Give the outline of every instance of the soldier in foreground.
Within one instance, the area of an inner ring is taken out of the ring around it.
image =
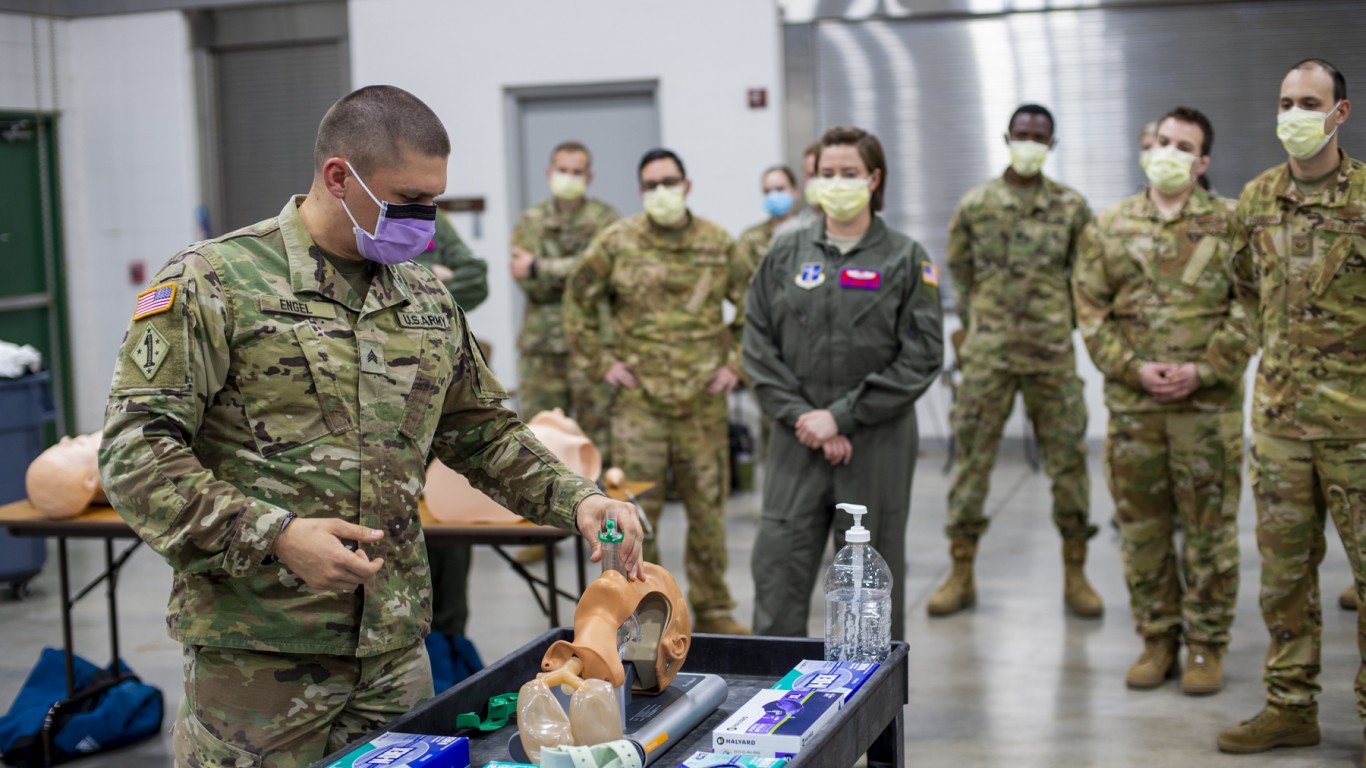
[[[173,734],[177,766],[304,766],[387,722],[432,694],[431,677],[422,641],[431,618],[431,587],[417,506],[429,450],[506,506],[533,520],[579,531],[593,543],[608,510],[615,510],[625,532],[628,569],[638,564],[640,530],[630,506],[607,500],[590,481],[567,471],[499,401],[506,396],[484,363],[464,316],[430,270],[408,263],[431,243],[437,210],[431,202],[445,189],[449,138],[434,112],[410,93],[388,86],[370,86],[349,94],[327,111],[318,130],[313,184],[307,195],[289,200],[278,217],[185,250],[170,261],[140,298],[116,368],[99,461],[106,493],[121,515],[175,570],[168,614],[169,633],[185,646],[185,691]]]
[[[1181,685],[1186,694],[1210,694],[1222,689],[1222,656],[1229,640],[1239,581],[1237,526],[1243,452],[1243,374],[1255,344],[1248,336],[1242,307],[1235,299],[1230,249],[1232,202],[1210,196],[1197,182],[1209,166],[1214,134],[1210,121],[1198,111],[1178,106],[1160,121],[1156,146],[1146,154],[1147,189],[1105,210],[1083,233],[1074,283],[1077,320],[1093,360],[1104,374],[1106,403],[1110,414],[1105,460],[1106,474],[1120,528],[1125,577],[1144,650],[1125,676],[1129,688],[1153,689],[1176,672],[1179,642],[1188,645]],[[1180,557],[1173,542],[1178,521],[1184,526],[1185,556]]]
[[[927,602],[929,615],[948,616],[976,603],[973,565],[979,540],[990,524],[983,510],[1000,439],[1017,391],[1021,393],[1052,483],[1053,520],[1063,539],[1064,603],[1076,616],[1101,617],[1104,606],[1084,576],[1087,541],[1098,529],[1089,523],[1089,484],[1085,462],[1086,409],[1072,341],[1073,313],[1069,281],[1075,260],[1077,240],[1092,214],[1080,194],[1042,175],[1041,167],[1054,142],[1054,117],[1039,105],[1023,105],[1011,116],[1007,138],[1012,162],[1003,175],[967,192],[950,226],[947,257],[962,324],[967,331],[960,358],[963,377],[952,412],[956,446],[955,469],[948,501],[951,575]]]
[[[586,361],[590,375],[617,388],[611,416],[613,449],[628,478],[655,482],[660,489],[640,500],[646,515],[657,531],[666,473],[670,469],[689,518],[684,561],[696,631],[745,635],[749,631],[733,618],[734,602],[724,579],[728,561],[724,515],[730,481],[727,430],[727,395],[739,382],[744,301],[751,270],[722,227],[693,215],[685,203],[691,187],[681,160],[670,150],[656,149],[644,154],[637,171],[645,211],[612,224],[592,243],[570,278],[565,301],[566,334],[572,350]],[[603,346],[597,304],[605,298],[609,303],[613,330],[611,346]],[[645,541],[645,560],[658,562],[658,546],[653,536]],[[738,307],[735,319],[728,325],[723,318],[724,299]]]
[[[1288,155],[1288,163],[1271,168],[1245,186],[1238,203],[1235,265],[1239,292],[1262,347],[1252,405],[1252,486],[1257,508],[1257,541],[1262,560],[1260,606],[1271,639],[1263,674],[1268,703],[1256,716],[1218,735],[1218,747],[1225,752],[1261,752],[1278,746],[1310,746],[1320,741],[1317,704],[1322,618],[1317,570],[1325,550],[1324,519],[1331,514],[1353,568],[1358,599],[1363,591],[1363,527],[1366,516],[1366,316],[1366,220],[1366,166],[1339,149],[1339,130],[1351,114],[1344,76],[1328,62],[1312,59],[1293,65],[1280,84],[1277,133]],[[1358,714],[1366,719],[1366,616],[1358,615],[1358,642],[1363,661],[1355,681]]]

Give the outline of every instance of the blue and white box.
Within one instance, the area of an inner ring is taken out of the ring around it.
[[[773,689],[784,690],[822,691],[841,693],[846,700],[850,697],[869,679],[879,666],[876,662],[855,662],[812,660],[803,660],[774,685]]]
[[[765,689],[758,692],[712,732],[712,752],[771,757],[792,757],[799,753],[805,744],[811,740],[817,731],[833,719],[842,707],[844,693],[832,692]]]
[[[379,735],[363,746],[330,764],[329,768],[470,768],[469,740],[465,737],[420,735],[389,732]]]

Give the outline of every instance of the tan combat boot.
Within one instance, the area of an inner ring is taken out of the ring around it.
[[[1345,610],[1354,611],[1358,609],[1358,603],[1355,585],[1350,585],[1339,596],[1339,604],[1341,608]]]
[[[973,565],[977,544],[974,539],[952,539],[950,549],[952,560],[952,570],[944,584],[928,599],[927,610],[930,616],[949,616],[975,604],[975,586],[973,572]]]
[[[1066,539],[1063,543],[1064,579],[1064,598],[1066,606],[1077,616],[1085,618],[1097,618],[1103,615],[1103,605],[1100,597],[1092,588],[1086,578],[1084,568],[1087,552],[1087,542],[1083,539]]]
[[[1320,741],[1320,731],[1317,719],[1317,704],[1304,708],[1283,708],[1268,704],[1264,709],[1251,719],[1244,722],[1219,734],[1218,747],[1222,752],[1237,753],[1254,753],[1266,751],[1276,747],[1316,746]]]
[[[1158,687],[1168,678],[1173,676],[1177,665],[1178,639],[1170,634],[1161,636],[1144,638],[1144,649],[1140,656],[1127,672],[1125,682],[1129,688],[1144,690]]]
[[[1201,644],[1188,644],[1186,664],[1181,679],[1182,691],[1188,695],[1209,695],[1219,692],[1222,688],[1222,672],[1221,649]]]

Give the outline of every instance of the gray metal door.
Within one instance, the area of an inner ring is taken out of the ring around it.
[[[658,145],[660,133],[654,82],[591,86],[575,86],[509,90],[512,121],[518,135],[512,146],[512,176],[515,180],[512,199],[519,203],[516,211],[512,211],[513,224],[520,211],[549,197],[545,173],[551,150],[560,142],[573,139],[583,143],[592,151],[594,179],[588,195],[604,200],[625,216],[639,212],[641,207],[637,182],[636,166],[643,152]]]

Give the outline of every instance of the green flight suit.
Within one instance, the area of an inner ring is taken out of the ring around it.
[[[827,241],[822,222],[777,238],[752,280],[747,302],[744,348],[745,368],[764,412],[775,422],[766,459],[762,515],[751,563],[755,587],[755,634],[799,636],[807,635],[808,606],[827,537],[834,531],[837,549],[853,519],[835,510],[834,504],[847,501],[869,507],[862,524],[871,531],[871,544],[887,562],[893,576],[892,638],[905,638],[905,534],[919,438],[914,404],[941,372],[943,356],[942,319],[937,271],[921,245],[875,218],[861,241],[845,256]],[[854,448],[851,464],[836,467],[826,461],[822,451],[806,448],[795,437],[795,423],[803,413],[828,408]]]

